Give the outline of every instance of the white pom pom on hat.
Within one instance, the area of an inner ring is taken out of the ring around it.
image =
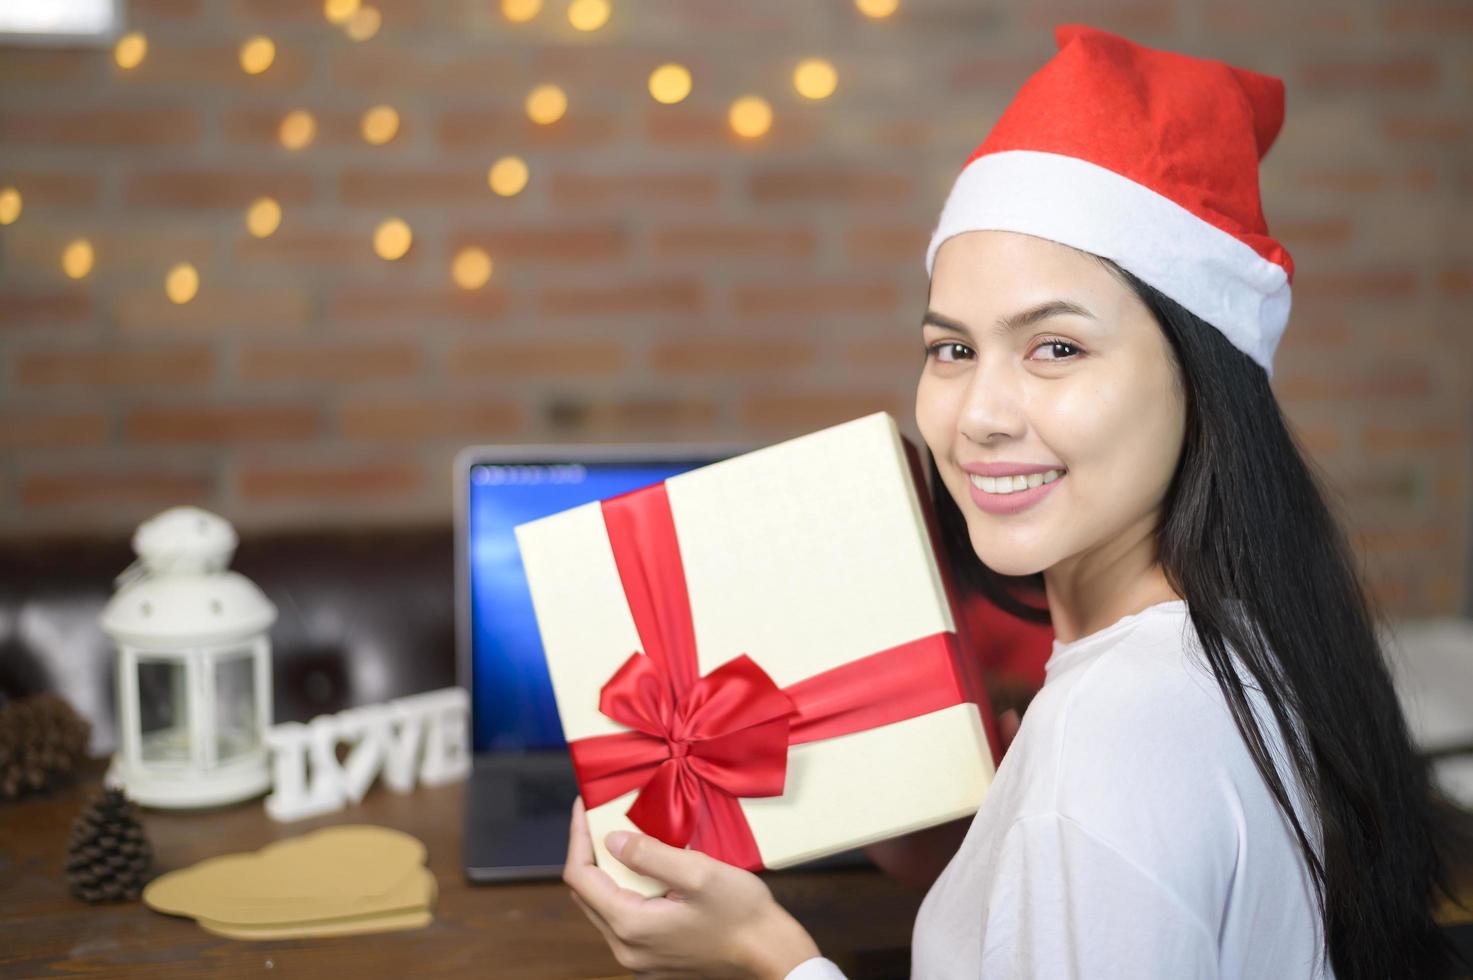
[[[981,144],[970,155],[948,196],[924,257],[927,274],[933,274],[936,252],[946,239],[971,230],[1005,230],[1035,235],[1111,259],[1222,332],[1228,340],[1271,374],[1273,354],[1289,317],[1293,263],[1288,251],[1268,233],[1259,195],[1258,163],[1276,139],[1284,118],[1284,86],[1282,80],[1212,60],[1148,48],[1097,28],[1071,23],[1054,29],[1058,52],[1026,81]]]

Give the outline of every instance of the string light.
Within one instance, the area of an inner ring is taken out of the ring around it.
[[[801,96],[813,100],[825,99],[835,91],[837,83],[837,76],[834,66],[829,62],[820,58],[809,58],[799,63],[794,72],[793,80],[795,88]]]
[[[254,237],[263,238],[270,236],[278,229],[281,219],[281,208],[277,201],[269,197],[263,197],[256,200],[247,211],[246,222],[248,230]]]
[[[137,67],[146,57],[148,44],[146,37],[142,32],[135,31],[124,35],[117,42],[114,49],[114,56],[116,64],[122,69],[129,70]]]
[[[196,296],[199,286],[199,276],[194,266],[187,262],[182,262],[171,268],[165,280],[165,291],[169,299],[176,304],[188,303]]]
[[[375,36],[381,25],[382,17],[378,8],[371,6],[363,6],[353,14],[345,26],[345,31],[348,37],[355,41],[360,42],[368,40]]]
[[[316,125],[315,120],[311,113],[305,110],[294,110],[284,117],[280,126],[279,135],[281,144],[291,150],[301,149],[311,143],[315,136]]]
[[[734,101],[729,111],[729,122],[732,128],[738,135],[748,138],[757,138],[769,130],[772,120],[772,111],[770,105],[762,98],[755,96],[745,96]]]
[[[340,25],[344,24],[359,10],[360,0],[324,0],[324,12],[327,20],[332,23]]]
[[[493,263],[490,257],[482,248],[469,246],[459,250],[452,263],[452,278],[459,287],[465,290],[472,290],[480,288],[491,278]]]
[[[488,172],[488,183],[491,189],[500,196],[511,197],[522,191],[528,182],[529,173],[527,165],[519,156],[505,156],[496,161]]]
[[[94,252],[92,244],[86,238],[79,238],[69,243],[63,251],[61,262],[64,273],[72,279],[82,279],[89,274],[94,264]]]
[[[509,21],[515,23],[523,23],[531,20],[540,12],[542,4],[541,0],[502,0],[501,9],[504,17]]]
[[[361,132],[365,141],[373,145],[382,145],[392,140],[397,133],[399,126],[399,116],[395,109],[386,105],[378,105],[366,111],[361,122]]]
[[[397,260],[406,254],[412,242],[412,233],[408,224],[401,219],[391,218],[381,223],[375,231],[373,242],[375,252],[382,258],[388,260]]]
[[[528,96],[525,104],[526,112],[533,122],[544,125],[550,124],[557,121],[566,113],[567,99],[562,89],[555,85],[546,84],[536,87]]]
[[[692,83],[690,72],[684,66],[674,63],[668,63],[658,67],[650,75],[648,85],[651,96],[658,102],[665,104],[676,104],[685,99],[691,91]]]
[[[855,0],[856,6],[862,14],[875,19],[882,19],[889,16],[895,12],[898,6],[898,0]]]
[[[578,30],[588,32],[598,30],[608,21],[611,11],[609,0],[573,0],[568,9],[568,18],[571,25]]]
[[[263,36],[254,36],[242,44],[239,55],[241,67],[247,74],[256,75],[263,73],[273,64],[276,51],[274,43],[270,38]]]
[[[8,225],[14,223],[19,217],[22,211],[23,205],[22,197],[18,189],[14,187],[8,186],[0,190],[0,225]]]

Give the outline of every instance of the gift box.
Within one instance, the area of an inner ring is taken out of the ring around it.
[[[654,485],[519,525],[515,528],[561,720],[585,805],[597,863],[623,886],[650,896],[666,887],[621,865],[605,848],[604,836],[615,829],[637,830],[751,870],[785,867],[976,813],[996,770],[999,743],[975,657],[957,630],[954,599],[916,449],[882,411],[692,470]]]

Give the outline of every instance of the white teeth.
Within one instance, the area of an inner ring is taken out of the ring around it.
[[[1036,487],[1055,481],[1064,474],[1060,470],[1051,469],[1042,473],[1037,473],[1007,477],[987,477],[974,474],[970,475],[971,483],[985,493],[1003,495]]]

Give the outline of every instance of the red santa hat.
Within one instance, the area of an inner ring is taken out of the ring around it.
[[[1282,80],[1211,60],[1148,48],[1090,26],[1071,24],[1055,28],[1058,52],[1024,84],[983,142],[972,152],[947,199],[925,255],[928,276],[942,241],[966,231],[992,229],[1031,234],[1109,258],[1221,331],[1228,340],[1271,374],[1273,353],[1288,319],[1293,263],[1286,249],[1268,234],[1258,190],[1258,163],[1277,137],[1285,112]]]

